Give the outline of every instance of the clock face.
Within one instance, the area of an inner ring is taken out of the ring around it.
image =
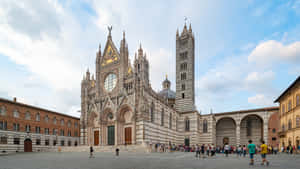
[[[106,75],[106,78],[104,82],[104,87],[106,91],[110,92],[115,88],[117,81],[117,77],[114,73],[110,73],[107,77]]]

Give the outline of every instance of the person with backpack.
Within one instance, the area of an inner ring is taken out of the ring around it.
[[[94,158],[93,154],[93,150],[94,151],[92,146],[90,146],[90,154],[89,158]]]

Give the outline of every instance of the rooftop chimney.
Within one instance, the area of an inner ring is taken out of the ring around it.
[[[14,102],[17,102],[17,98],[15,96],[13,99]]]

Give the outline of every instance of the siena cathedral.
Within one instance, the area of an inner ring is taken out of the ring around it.
[[[191,26],[184,25],[183,31],[176,31],[176,64],[176,92],[171,90],[171,82],[166,78],[162,83],[162,88],[160,92],[157,92],[152,89],[149,78],[149,64],[146,54],[143,50],[141,45],[135,55],[133,64],[130,63],[129,58],[128,46],[124,32],[119,49],[114,44],[111,33],[112,27],[107,28],[109,29],[106,44],[102,52],[100,44],[96,56],[96,61],[95,76],[91,75],[89,71],[86,72],[81,83],[81,115],[80,119],[81,123],[80,144],[83,145],[104,146],[109,145],[153,145],[158,143],[163,144],[189,145],[202,144],[213,144],[221,146],[226,143],[233,145],[238,145],[245,144],[250,137],[256,144],[262,139],[267,140],[268,134],[268,122],[271,115],[279,109],[273,107],[223,113],[213,113],[201,115],[196,109],[195,102],[195,44],[194,35]]]

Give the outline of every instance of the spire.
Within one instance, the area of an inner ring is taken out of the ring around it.
[[[189,32],[192,33],[192,29],[191,24],[190,22],[189,28]]]
[[[86,74],[86,79],[89,80],[90,80],[90,73],[88,68]]]
[[[177,27],[176,36],[177,38],[179,35],[179,31]]]
[[[143,51],[141,43],[140,42],[140,47],[138,51],[138,56],[139,58],[143,56]]]
[[[109,27],[108,25],[108,29],[109,33],[108,37],[111,38],[111,34],[112,26]]]
[[[125,40],[125,31],[123,31],[123,40]]]
[[[99,51],[101,51],[101,43],[99,43]]]

